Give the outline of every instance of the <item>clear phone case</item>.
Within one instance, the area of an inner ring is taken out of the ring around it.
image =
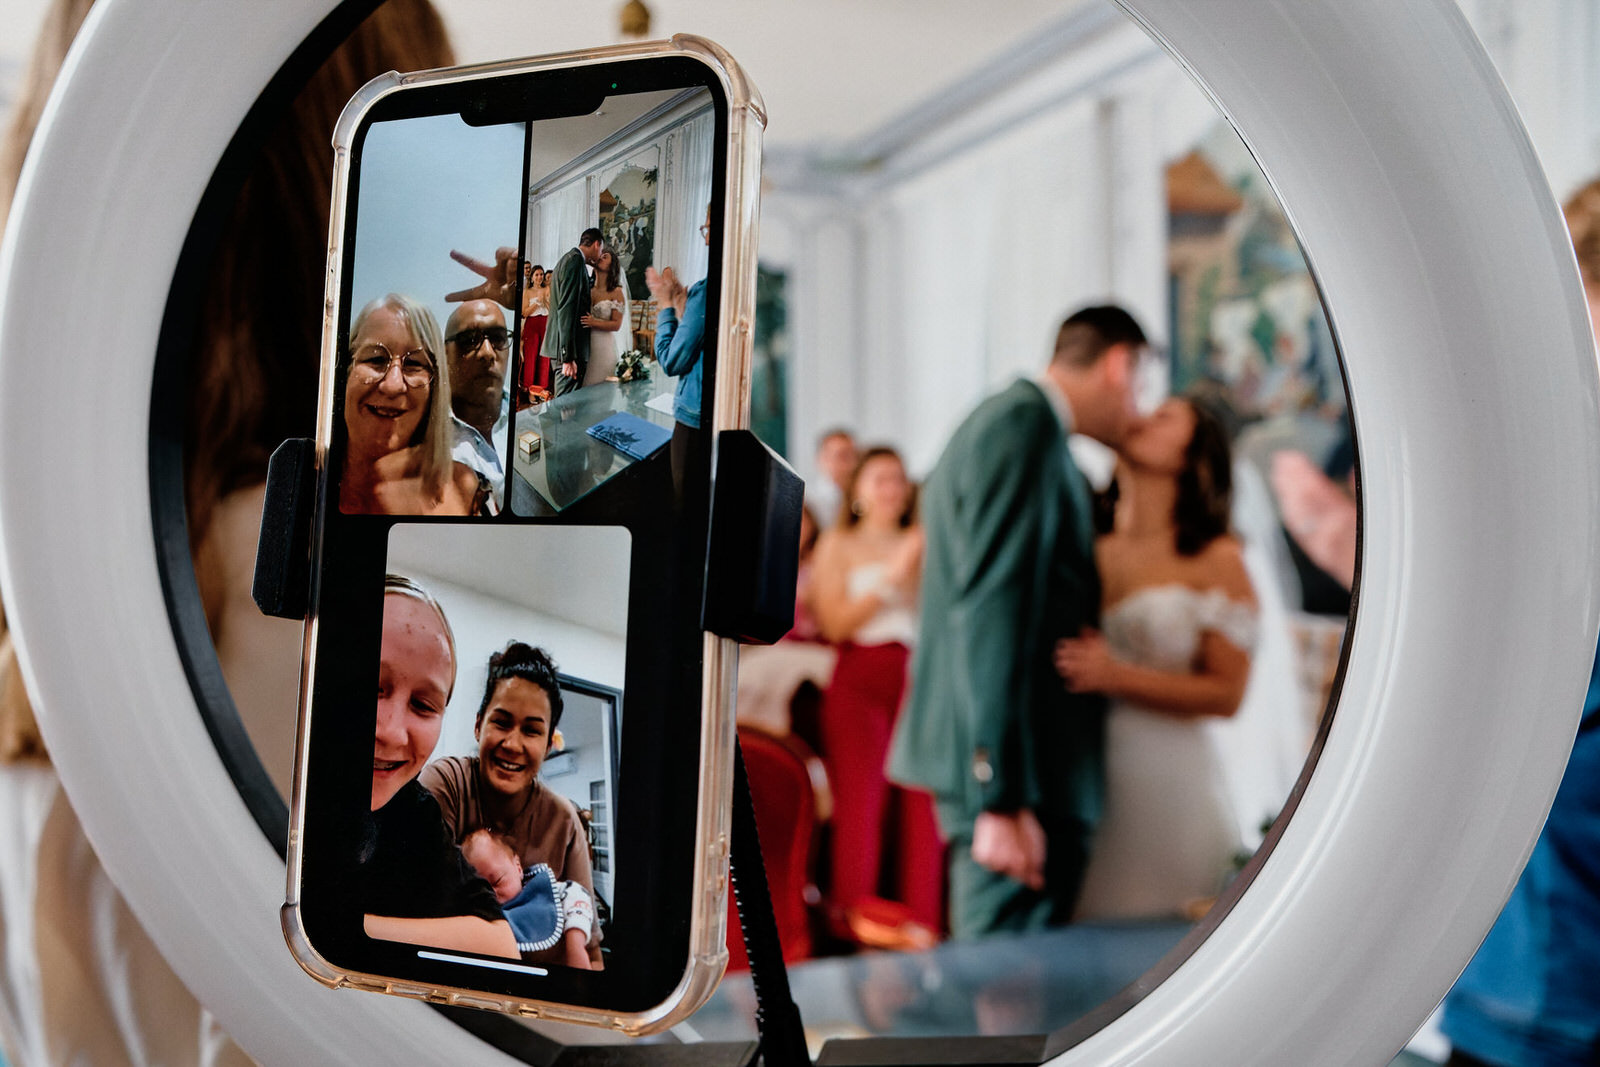
[[[286,899],[280,914],[286,941],[303,970],[328,986],[369,990],[439,1003],[494,1010],[513,1015],[598,1026],[637,1036],[668,1028],[700,1007],[717,986],[727,965],[726,932],[735,733],[734,708],[737,643],[705,634],[702,722],[689,954],[680,982],[664,1001],[645,1011],[621,1012],[505,996],[462,987],[426,985],[410,980],[343,970],[322,957],[306,936],[300,906],[311,720],[310,701],[318,627],[315,613],[307,621],[303,649],[301,693],[288,842]],[[383,97],[410,87],[430,86],[639,58],[674,56],[695,58],[714,72],[727,98],[729,112],[722,259],[723,293],[716,330],[718,356],[710,432],[748,426],[759,211],[761,142],[767,114],[760,96],[736,61],[720,46],[699,36],[679,35],[667,40],[562,53],[527,59],[404,74],[390,72],[370,82],[348,103],[336,127],[334,177],[324,310],[317,436],[318,500],[326,500],[327,456],[333,436],[334,393],[338,356],[338,311],[353,137],[370,109]],[[313,559],[321,558],[321,515],[313,528]],[[318,573],[312,572],[311,604],[318,604]]]

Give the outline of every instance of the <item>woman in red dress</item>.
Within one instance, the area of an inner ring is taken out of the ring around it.
[[[838,663],[820,710],[821,737],[834,800],[831,847],[831,899],[837,915],[859,940],[862,925],[882,920],[881,899],[896,901],[910,918],[936,934],[944,929],[943,852],[929,794],[889,784],[884,770],[889,739],[904,696],[911,645],[915,643],[923,535],[914,518],[914,492],[898,453],[880,446],[864,452],[845,487],[839,519],[818,541],[812,573],[812,602],[823,637],[839,645]]]
[[[522,312],[523,320],[521,392],[525,398],[533,388],[548,392],[552,389],[550,361],[539,353],[547,330],[550,293],[546,271],[541,265],[524,263],[525,278]]]

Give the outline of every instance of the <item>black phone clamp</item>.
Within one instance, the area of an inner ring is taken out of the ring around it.
[[[251,595],[259,609],[266,615],[299,620],[308,616],[310,595],[311,526],[315,508],[315,441],[308,438],[289,438],[277,447],[269,459],[258,548]]]
[[[789,465],[748,430],[721,431],[717,439],[702,611],[702,629],[748,644],[773,644],[792,628],[798,575],[798,552],[804,483]]]
[[[702,628],[744,643],[771,644],[792,628],[798,575],[798,553],[804,484],[791,467],[748,430],[732,430],[718,434],[705,575]],[[799,1009],[793,1000],[778,932],[743,755],[736,749],[730,862],[734,893],[754,990],[761,1056],[767,1067],[798,1067],[810,1064]]]

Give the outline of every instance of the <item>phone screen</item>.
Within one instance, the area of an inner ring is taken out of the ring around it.
[[[351,137],[334,368],[325,375],[326,459],[315,575],[302,817],[301,922],[315,951],[342,971],[634,1012],[662,1002],[684,975],[692,903],[704,656],[699,611],[705,554],[728,127],[726,100],[712,70],[689,58],[659,57],[397,90],[374,103]]]

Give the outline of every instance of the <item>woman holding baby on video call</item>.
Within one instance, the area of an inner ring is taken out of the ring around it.
[[[457,673],[454,635],[438,602],[409,577],[386,575],[373,758],[370,819],[351,885],[365,917],[365,931],[375,938],[519,959],[516,940],[493,890],[465,861],[438,804],[416,780],[436,746]]]
[[[488,495],[488,487],[471,468],[451,458],[453,442],[450,385],[438,322],[427,308],[409,297],[391,293],[369,303],[356,316],[351,327],[350,359],[345,372],[343,415],[347,436],[339,505],[346,514],[469,515],[478,512]]]
[[[474,735],[480,747],[477,756],[448,756],[435,761],[422,772],[420,782],[435,796],[456,842],[463,845],[475,831],[488,828],[511,846],[522,870],[546,864],[554,881],[577,883],[592,898],[593,880],[586,832],[571,801],[547,788],[538,777],[561,718],[563,703],[554,661],[544,650],[515,640],[490,657],[484,694],[475,718]],[[540,953],[524,954],[524,960],[564,963],[560,945]],[[587,941],[590,962],[598,968],[601,959],[597,933]]]

